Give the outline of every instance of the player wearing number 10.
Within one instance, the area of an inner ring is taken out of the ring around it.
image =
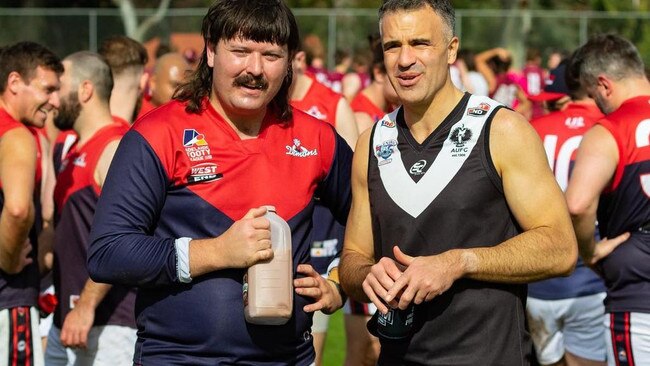
[[[577,154],[575,166],[567,190],[567,201],[572,215],[581,255],[586,263],[594,265],[604,277],[607,289],[605,325],[609,325],[611,336],[607,336],[609,365],[650,365],[650,265],[650,166],[650,84],[645,75],[644,66],[638,51],[632,43],[618,36],[609,34],[594,36],[574,54],[574,66],[579,72],[581,82],[606,116],[585,134]],[[593,232],[597,215],[601,237],[614,239],[595,244]],[[625,240],[614,238],[622,234]]]
[[[573,275],[565,278],[554,278],[529,284],[528,290],[527,313],[529,321],[529,328],[539,363],[543,365],[554,365],[563,360],[570,366],[596,366],[605,364],[605,330],[603,326],[605,288],[601,279],[579,259]],[[562,109],[531,121],[532,126],[543,140],[549,163],[562,190],[566,190],[575,155],[583,135],[599,120],[604,116],[582,86],[578,76],[572,70],[570,60],[565,60],[555,69],[550,72],[552,82],[545,87],[543,92],[535,96],[536,100],[545,101],[557,100],[556,104],[565,103]]]

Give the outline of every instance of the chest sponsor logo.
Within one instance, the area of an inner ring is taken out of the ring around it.
[[[479,106],[471,108],[468,109],[467,113],[469,116],[473,116],[478,117],[486,115],[489,111],[490,109],[490,105],[486,103],[480,103]]]
[[[183,136],[183,145],[185,149],[186,153],[190,160],[194,162],[199,161],[203,161],[212,159],[210,148],[206,140],[205,141],[205,136],[194,129],[185,129]]]
[[[465,144],[472,138],[473,134],[471,130],[462,125],[453,130],[450,135],[449,140],[456,145],[450,151],[452,157],[465,157],[469,151],[469,149]]]
[[[318,154],[317,149],[313,149],[311,150],[306,147],[302,145],[302,143],[298,138],[294,138],[292,146],[286,144],[286,155],[303,158],[311,156],[317,156]]]
[[[223,174],[217,172],[217,164],[211,163],[203,163],[191,167],[190,173],[187,179],[188,184],[191,184],[207,182],[218,180],[222,178]]]
[[[425,174],[424,169],[427,165],[427,161],[423,159],[422,159],[413,164],[409,170],[409,174],[416,176],[419,176]]]
[[[306,111],[306,112],[310,115],[320,120],[327,120],[327,114],[322,113],[318,108],[317,106],[313,106]]]
[[[395,128],[396,126],[396,122],[392,120],[388,119],[383,119],[381,125],[383,127],[391,128]]]
[[[392,161],[391,155],[392,156],[398,143],[396,139],[391,139],[383,142],[379,145],[375,145],[375,154],[380,161],[379,161],[378,165],[380,166],[388,164]]]

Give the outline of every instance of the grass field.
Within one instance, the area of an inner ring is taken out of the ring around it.
[[[346,344],[344,327],[343,322],[343,311],[341,309],[331,316],[329,323],[324,354],[323,357],[323,366],[339,366],[343,365],[346,349]]]

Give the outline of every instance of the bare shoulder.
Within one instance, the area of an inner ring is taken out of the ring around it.
[[[532,163],[538,160],[545,161],[545,154],[540,137],[528,121],[520,114],[508,109],[503,108],[495,115],[491,124],[490,133],[490,150],[494,164],[498,171],[502,173],[504,166],[519,162],[525,164]]]
[[[4,149],[8,149],[15,152],[18,151],[32,150],[36,150],[36,140],[34,136],[27,128],[22,126],[10,130],[4,133],[4,134],[0,139],[0,147]]]

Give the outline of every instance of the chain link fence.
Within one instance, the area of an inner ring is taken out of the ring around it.
[[[545,54],[556,49],[572,50],[586,41],[589,35],[600,32],[616,32],[632,40],[640,50],[646,61],[650,61],[650,13],[624,12],[619,13],[530,10],[526,11],[482,10],[457,10],[456,32],[461,41],[461,46],[477,51],[499,46],[509,48],[515,55],[515,61],[521,63],[524,52],[527,47],[537,48]],[[99,42],[107,36],[125,33],[119,10],[115,9],[43,8],[0,8],[0,46],[22,40],[31,40],[45,44],[62,56],[80,50],[96,50]],[[294,9],[303,35],[311,33],[318,35],[326,46],[328,66],[333,66],[334,52],[338,49],[353,53],[367,50],[367,36],[378,31],[376,9]],[[174,33],[199,32],[206,9],[193,8],[189,9],[170,9],[164,20],[151,29],[143,41],[157,36],[164,42]],[[153,14],[154,9],[140,9],[137,14],[139,22]]]

